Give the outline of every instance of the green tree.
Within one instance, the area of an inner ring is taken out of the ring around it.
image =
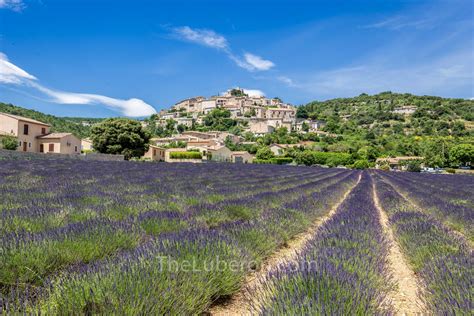
[[[114,154],[123,154],[126,159],[143,156],[148,149],[149,145],[150,133],[144,130],[139,122],[134,120],[122,118],[110,118],[94,126],[91,131],[91,137],[94,149],[101,153]]]
[[[307,107],[303,107],[301,106],[297,108],[296,117],[299,118],[305,119],[308,118],[308,112],[306,108]]]
[[[433,139],[428,139],[422,142],[421,146],[421,150],[422,154],[425,158],[424,162],[427,166],[434,167],[442,167],[446,165],[448,161],[449,147],[449,143],[442,138],[431,138]]]
[[[183,124],[178,124],[176,128],[179,133],[181,133],[187,130],[187,126]]]
[[[256,158],[262,160],[269,160],[272,158],[274,158],[274,153],[269,149],[271,148],[264,146],[266,147],[262,147],[256,151]]]
[[[12,136],[5,136],[1,141],[3,149],[10,150],[16,150],[18,146],[18,142],[16,138]]]
[[[230,91],[231,96],[239,97],[244,96],[249,96],[241,89],[237,89],[235,88]]]
[[[303,122],[301,128],[303,131],[308,132],[309,130],[309,125],[305,122]]]
[[[174,131],[176,123],[178,122],[172,119],[168,119],[167,121],[166,119],[166,124],[165,126],[166,130],[170,131]]]
[[[357,151],[357,154],[360,159],[371,161],[375,161],[378,155],[378,153],[377,149],[371,146],[364,146]]]
[[[205,116],[203,121],[205,126],[209,127],[212,130],[227,131],[232,127],[237,125],[237,121],[230,118],[231,117],[231,113],[229,110],[216,108],[214,109]]]
[[[455,164],[470,165],[474,164],[474,146],[470,144],[460,144],[452,147],[449,152],[451,162]]]

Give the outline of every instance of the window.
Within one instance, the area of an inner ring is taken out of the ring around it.
[[[28,146],[31,148],[31,144],[30,142]]]
[[[41,130],[41,134],[46,134],[46,128],[42,127]]]
[[[49,144],[49,152],[54,152],[54,144]]]
[[[78,150],[78,147],[76,145],[75,147],[75,152],[79,151]]]
[[[23,133],[24,135],[28,135],[29,129],[29,125],[28,124],[24,124],[24,129]]]
[[[40,152],[43,153],[44,151],[44,145],[42,144],[40,144]]]

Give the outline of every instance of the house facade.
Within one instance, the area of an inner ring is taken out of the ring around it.
[[[236,163],[252,163],[254,158],[255,157],[246,151],[233,151],[231,154],[231,162]]]
[[[6,113],[0,113],[0,131],[4,133],[15,137],[18,141],[18,151],[31,152],[39,152],[39,143],[37,137],[43,135],[50,133],[50,125],[42,122],[27,118]]]
[[[38,143],[38,149],[40,153],[47,153],[70,154],[81,154],[81,140],[75,136],[71,133],[49,133],[51,134],[42,135],[37,137]]]
[[[77,154],[81,153],[81,140],[70,133],[51,133],[50,131],[51,125],[32,119],[6,113],[0,113],[0,133],[4,135],[10,135],[14,137],[18,140],[18,144],[17,151],[44,153]]]
[[[158,146],[153,145],[149,145],[149,150],[144,154],[144,158],[154,161],[165,161],[165,155],[166,149]]]
[[[218,146],[216,147],[212,147],[208,149],[208,159],[212,161],[221,162],[231,162],[231,158],[232,152],[230,149],[225,146]]]

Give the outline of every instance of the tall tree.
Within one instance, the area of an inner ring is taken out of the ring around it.
[[[470,165],[474,164],[474,146],[470,144],[460,144],[452,147],[449,152],[451,161],[456,164]]]
[[[92,127],[91,133],[91,137],[94,149],[101,153],[114,154],[123,154],[126,159],[143,156],[149,147],[148,143],[151,136],[150,133],[144,130],[138,121],[122,118],[115,118],[111,119],[108,119]]]

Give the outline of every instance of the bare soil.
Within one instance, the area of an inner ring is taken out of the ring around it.
[[[232,296],[232,297],[221,304],[213,306],[209,310],[210,315],[252,315],[251,301],[258,299],[254,297],[249,298],[249,289],[253,293],[260,293],[259,288],[263,286],[262,282],[267,273],[281,265],[295,260],[298,254],[304,247],[309,240],[314,237],[319,227],[324,224],[327,220],[333,216],[336,211],[353,189],[360,181],[361,174],[358,180],[344,195],[340,201],[335,204],[327,214],[317,220],[310,226],[306,232],[297,235],[287,242],[286,246],[279,249],[264,261],[260,269],[249,274],[244,281],[244,285],[241,290]]]

